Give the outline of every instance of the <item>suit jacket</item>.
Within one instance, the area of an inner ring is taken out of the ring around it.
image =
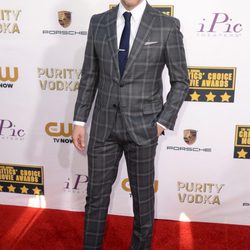
[[[93,139],[104,141],[110,134],[114,123],[117,110],[119,108],[128,132],[133,141],[140,145],[145,144],[153,137],[157,136],[156,122],[157,121],[172,131],[174,127],[178,112],[188,92],[189,83],[184,49],[182,35],[179,29],[180,25],[179,21],[175,18],[163,14],[147,4],[137,34],[130,52],[123,76],[120,78],[118,62],[118,54],[116,30],[116,25],[118,6],[101,14],[95,15],[91,18],[79,90],[74,113],[74,120],[86,122],[88,118],[95,95],[96,99],[93,115],[90,135]],[[164,103],[162,96],[162,72],[166,64],[170,79],[171,88]]]

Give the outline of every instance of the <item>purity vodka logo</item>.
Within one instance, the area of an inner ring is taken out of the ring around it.
[[[2,9],[0,9],[0,34],[20,34],[20,29],[18,25],[20,15],[22,11],[20,10]]]

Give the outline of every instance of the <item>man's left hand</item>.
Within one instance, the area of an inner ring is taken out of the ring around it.
[[[158,138],[161,134],[162,136],[162,132],[163,133],[165,129],[161,126],[158,124],[157,125],[157,132]]]

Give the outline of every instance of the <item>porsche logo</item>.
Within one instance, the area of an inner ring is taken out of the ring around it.
[[[71,12],[67,11],[59,11],[58,14],[58,20],[61,26],[65,28],[69,27],[71,23]]]
[[[189,145],[191,145],[195,143],[197,136],[197,131],[195,130],[190,129],[186,129],[185,131],[184,129],[184,141]]]

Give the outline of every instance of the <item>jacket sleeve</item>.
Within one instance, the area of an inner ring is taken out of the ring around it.
[[[189,83],[187,69],[182,33],[180,31],[180,23],[178,19],[174,18],[173,27],[169,34],[165,47],[165,58],[169,76],[171,87],[169,92],[167,96],[166,102],[164,104],[163,109],[158,118],[158,122],[160,123],[169,129],[173,131],[177,116],[180,108],[185,99],[189,89]]]
[[[88,118],[94,98],[96,93],[99,76],[99,66],[98,59],[97,55],[95,51],[94,41],[94,37],[93,22],[94,16],[90,19],[90,23],[88,32],[87,45],[86,45],[84,61],[81,73],[81,77],[79,89],[74,112],[74,116],[73,121],[79,121],[86,122]]]

